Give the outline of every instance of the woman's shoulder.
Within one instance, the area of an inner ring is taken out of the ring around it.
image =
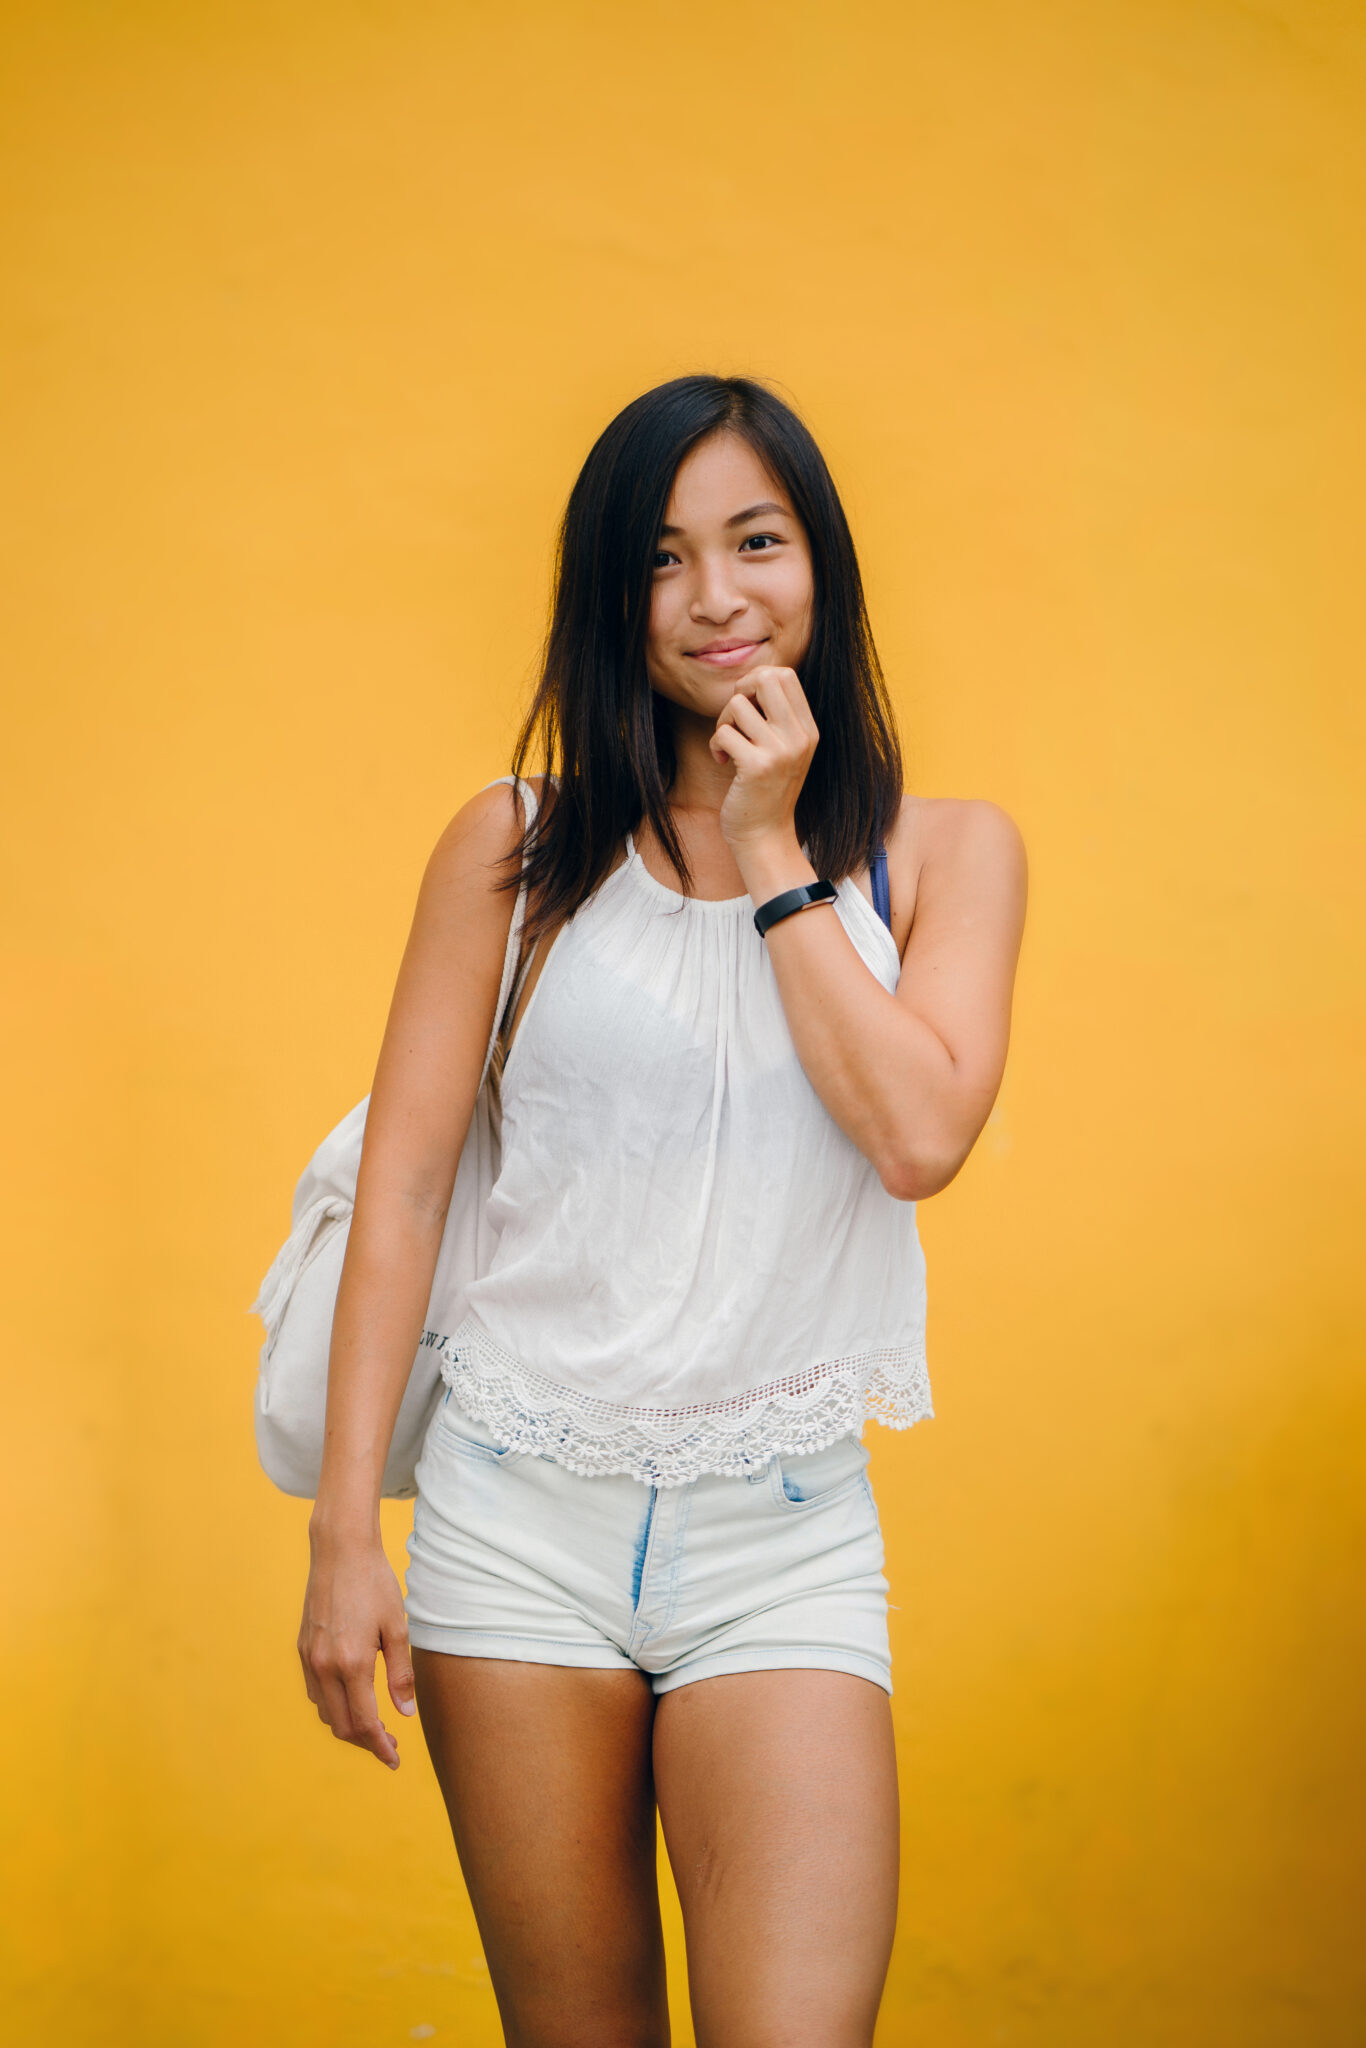
[[[998,859],[1011,866],[1023,858],[1024,844],[1020,828],[1009,812],[995,800],[979,797],[928,797],[905,795],[898,828],[909,819],[910,833],[924,857],[953,858],[962,855],[972,859]]]
[[[422,887],[424,894],[440,899],[453,915],[462,915],[471,895],[498,904],[500,922],[512,918],[512,898],[504,891],[503,878],[513,871],[525,829],[524,808],[512,782],[500,778],[475,792],[450,817],[440,833],[427,860]],[[541,778],[526,777],[537,790]]]
[[[1022,882],[1026,864],[1023,838],[1014,819],[1002,806],[987,798],[934,797],[906,791],[886,842],[894,912],[898,902],[910,908],[907,931],[926,888],[948,876],[971,873],[978,878],[988,874],[1008,887]]]
[[[888,835],[888,858],[894,896],[898,871],[913,907],[933,902],[952,911],[955,904],[997,900],[1022,905],[1028,887],[1028,865],[1024,839],[1017,822],[1003,806],[987,798],[928,797],[906,794],[894,831]]]
[[[932,797],[906,791],[902,798],[898,817],[887,837],[889,858],[894,848],[915,849],[922,858],[930,849],[940,853],[969,840],[981,844],[1006,846],[1022,842],[1020,831],[1012,816],[997,802],[988,798]]]
[[[438,850],[468,843],[486,859],[497,859],[510,853],[520,841],[525,828],[524,806],[519,792],[510,777],[501,777],[486,785],[465,801],[446,824],[438,842]],[[531,788],[539,807],[545,778],[541,775],[529,775],[522,778]]]

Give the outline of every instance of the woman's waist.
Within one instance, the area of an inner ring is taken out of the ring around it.
[[[680,1281],[714,1300],[739,1285],[849,1292],[895,1279],[920,1257],[916,1204],[889,1195],[872,1166],[854,1147],[834,1159],[820,1147],[768,1165],[761,1154],[738,1155],[733,1147],[711,1149],[690,1131],[650,1147],[643,1157],[639,1130],[633,1145],[604,1143],[588,1158],[560,1152],[544,1130],[531,1142],[506,1136],[486,1211],[496,1245],[487,1269],[493,1275],[512,1265],[533,1284],[538,1267],[559,1286],[644,1303],[663,1290],[678,1301]]]

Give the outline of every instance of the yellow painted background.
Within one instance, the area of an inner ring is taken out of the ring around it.
[[[327,1736],[304,1700],[295,1652],[308,1506],[276,1496],[255,1464],[250,1412],[260,1326],[243,1311],[286,1229],[292,1182],[323,1132],[366,1091],[423,861],[452,810],[503,768],[542,626],[553,523],[590,439],[638,389],[697,366],[771,376],[804,408],[848,497],[917,791],[994,797],[1026,833],[1033,889],[1006,1085],[973,1159],[923,1211],[937,1420],[902,1436],[870,1430],[892,1573],[905,1828],[903,1914],[879,2042],[942,2048],[1343,2048],[1362,2042],[1362,1394],[1348,1306],[1358,1150],[1349,775],[1359,659],[1366,16],[1329,0],[920,0],[755,6],[295,0],[243,5],[56,2],[3,12],[5,769],[6,1555],[9,1596],[3,1912],[10,2038],[133,2048],[345,2048],[498,2038],[492,1999],[419,1733],[397,1778]],[[400,1565],[409,1509],[390,1505],[385,1535]],[[690,2039],[671,1920],[678,2040]]]

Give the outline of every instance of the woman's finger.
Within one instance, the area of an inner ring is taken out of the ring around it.
[[[745,737],[733,723],[714,732],[708,744],[715,758],[730,760],[738,769],[754,772],[764,766],[764,756],[751,740]]]
[[[384,1658],[388,1690],[395,1707],[406,1716],[416,1713],[415,1684],[405,1618],[400,1609],[400,1620],[381,1623],[381,1651]]]
[[[762,744],[766,739],[771,740],[773,735],[770,721],[766,719],[763,713],[747,696],[737,695],[728,704],[725,710],[731,714],[730,722],[738,730],[757,744]]]
[[[767,686],[770,709],[768,713],[745,697],[732,700],[734,725],[758,744],[762,744],[767,757],[774,765],[809,759],[814,743],[806,728],[797,718],[782,693],[781,684],[772,679]]]
[[[390,1768],[398,1768],[397,1741],[380,1722],[374,1678],[373,1651],[366,1666],[349,1661],[342,1674],[352,1731],[346,1739],[370,1751]]]
[[[338,1740],[350,1740],[351,1724],[345,1689],[339,1674],[321,1671],[317,1675],[317,1695],[315,1703],[319,1717]]]
[[[759,706],[770,722],[795,734],[803,728],[794,695],[801,696],[799,680],[791,669],[767,667],[757,670],[754,675],[755,691]]]
[[[733,716],[737,724],[753,733],[755,728],[744,717],[742,706],[751,703],[773,737],[794,758],[809,757],[819,736],[794,670],[767,666],[757,670],[743,680],[747,686],[739,698]]]
[[[317,1710],[324,1723],[329,1723],[329,1717],[327,1693],[328,1674],[322,1663],[300,1647],[300,1655],[307,1697]]]
[[[320,1697],[317,1681],[306,1660],[301,1653],[301,1664],[303,1672],[306,1694],[310,1702],[317,1705]]]
[[[787,669],[779,672],[785,699],[798,727],[808,740],[815,742],[819,737],[818,729],[805,692],[795,671]]]

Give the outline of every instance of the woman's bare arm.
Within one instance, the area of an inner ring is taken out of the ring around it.
[[[522,829],[521,808],[511,785],[497,784],[474,797],[452,818],[427,863],[384,1034],[368,1107],[355,1205],[333,1322],[321,1478],[309,1525],[312,1565],[299,1643],[309,1695],[334,1733],[396,1764],[396,1745],[378,1721],[373,1684],[376,1650],[385,1654],[391,1694],[409,1712],[412,1686],[401,1597],[380,1545],[379,1502],[388,1447],[420,1340],[459,1157],[467,1134],[497,1000],[515,897],[493,886]]]
[[[889,994],[867,967],[834,912],[819,910],[788,918],[765,937],[793,1040],[805,1071],[835,1120],[874,1163],[888,1191],[903,1199],[925,1199],[944,1188],[962,1168],[985,1124],[1002,1081],[1008,1046],[1014,983],[1025,919],[1028,865],[1020,832],[1005,810],[984,799],[920,799],[921,841],[914,917],[895,994]],[[750,887],[764,896],[815,876],[808,862],[779,848],[770,862],[756,850]],[[888,839],[895,892],[899,827]]]
[[[479,793],[452,819],[427,862],[384,1033],[369,1101],[354,1211],[333,1326],[322,1472],[311,1526],[375,1534],[384,1462],[420,1337],[459,1157],[468,1128],[493,1019],[514,898],[492,890],[496,862],[513,844],[521,824],[511,785],[501,784]]]
[[[909,811],[925,818],[914,914],[897,991],[890,994],[864,963],[832,905],[821,904],[771,926],[765,938],[792,1038],[805,1072],[835,1121],[874,1164],[886,1189],[900,1199],[922,1199],[941,1190],[959,1171],[985,1123],[1003,1077],[1014,983],[1025,918],[1028,862],[1019,829],[1002,807],[983,799],[904,800],[887,848],[895,901]],[[748,672],[719,716],[708,746],[717,760],[732,762],[736,774],[721,806],[721,827],[756,905],[818,878],[798,842],[794,809],[820,736],[795,670],[774,666]]]

